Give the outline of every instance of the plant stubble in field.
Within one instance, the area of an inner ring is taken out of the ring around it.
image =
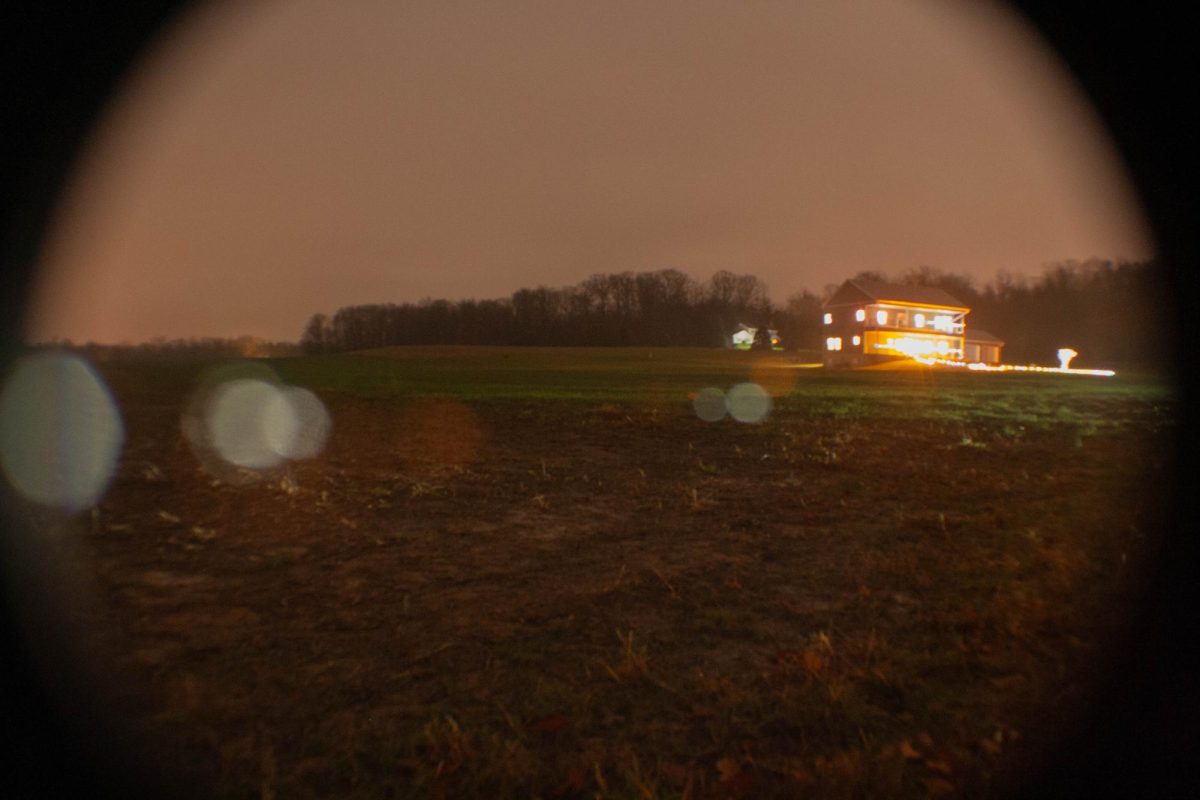
[[[636,351],[509,352],[510,368],[467,352],[281,361],[280,373],[319,392],[330,410],[334,433],[324,454],[231,485],[203,471],[181,440],[177,424],[191,378],[174,366],[111,365],[107,372],[125,413],[129,440],[118,476],[82,544],[101,598],[94,629],[102,660],[129,681],[129,714],[167,765],[219,795],[277,797],[726,797],[990,795],[1065,730],[1135,587],[1171,422],[1169,397],[1156,385],[890,373],[805,374],[779,383],[773,416],[760,425],[700,421],[685,393],[747,379],[746,355],[687,353],[670,369]],[[781,358],[756,370],[791,366]]]

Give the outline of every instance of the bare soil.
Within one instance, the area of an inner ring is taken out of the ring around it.
[[[116,379],[129,434],[118,477],[80,539],[97,600],[87,613],[99,670],[118,679],[112,702],[146,741],[146,757],[209,797],[599,797],[992,796],[1068,731],[1121,627],[1140,572],[1164,466],[1164,432],[1130,399],[1110,398],[1113,425],[1081,434],[1078,427],[810,415],[795,403],[758,425],[701,422],[686,407],[619,406],[560,401],[473,403],[434,398],[415,401],[325,393],[336,431],[321,456],[267,473],[217,473],[203,468],[179,432],[181,395]]]

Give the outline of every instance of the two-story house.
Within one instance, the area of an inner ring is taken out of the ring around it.
[[[847,280],[823,306],[824,338],[823,359],[826,366],[858,366],[900,357],[923,356],[998,364],[1003,341],[985,331],[976,329],[968,332],[966,321],[970,308],[941,288],[925,286],[908,286],[863,280]]]

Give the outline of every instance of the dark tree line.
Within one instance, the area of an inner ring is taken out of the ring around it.
[[[901,283],[939,286],[973,309],[967,318],[967,328],[985,329],[1005,341],[1003,355],[1005,362],[1053,364],[1058,347],[1072,347],[1080,353],[1075,366],[1133,366],[1162,367],[1170,357],[1168,336],[1173,306],[1167,294],[1162,271],[1153,263],[1095,259],[1084,261],[1066,261],[1048,266],[1040,276],[1033,279],[1002,272],[980,289],[969,277],[925,267],[915,268],[899,278]]]
[[[823,297],[804,290],[778,306],[769,301],[765,284],[753,275],[720,271],[703,283],[678,270],[597,274],[572,287],[522,289],[505,299],[359,305],[340,308],[331,317],[318,313],[309,320],[299,343],[305,353],[329,353],[397,345],[446,344],[473,345],[726,346],[738,323],[776,329],[787,350],[816,350],[821,346],[821,303],[837,286],[826,286]],[[906,284],[940,286],[972,308],[967,328],[982,328],[1006,341],[1004,360],[1052,363],[1058,346],[1072,346],[1081,353],[1079,362],[1122,364],[1162,362],[1164,298],[1158,270],[1151,264],[1094,260],[1057,263],[1033,280],[1003,272],[981,288],[968,276],[922,266],[895,277],[869,271],[853,276]]]
[[[784,314],[771,306],[764,283],[755,276],[720,271],[704,284],[675,269],[641,273],[596,274],[576,285],[563,288],[540,287],[518,290],[510,298],[497,300],[425,300],[417,303],[347,306],[330,317],[320,313],[311,318],[301,337],[301,346],[308,353],[333,352],[406,344],[579,345],[619,346],[638,345],[690,346],[722,346],[739,323],[762,326]]]
[[[234,338],[222,338],[216,337],[168,339],[161,337],[136,344],[100,344],[93,342],[78,345],[66,340],[57,340],[46,343],[49,347],[62,347],[76,351],[96,362],[124,359],[149,360],[161,359],[166,360],[194,359],[209,360],[295,356],[300,350],[295,342],[273,342],[250,336],[242,336]]]

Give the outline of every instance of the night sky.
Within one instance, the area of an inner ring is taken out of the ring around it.
[[[311,314],[350,304],[507,296],[520,287],[573,285],[593,273],[677,268],[703,281],[720,268],[759,275],[777,303],[867,269],[896,273],[922,264],[971,275],[982,285],[1000,269],[1036,276],[1045,264],[1067,258],[1149,258],[1154,249],[1129,181],[1088,104],[1054,57],[1010,12],[983,4],[863,2],[425,2],[293,0],[205,5],[182,20],[136,70],[86,152],[45,248],[43,279],[30,319],[30,338],[131,343],[155,337],[251,335],[295,341]]]

